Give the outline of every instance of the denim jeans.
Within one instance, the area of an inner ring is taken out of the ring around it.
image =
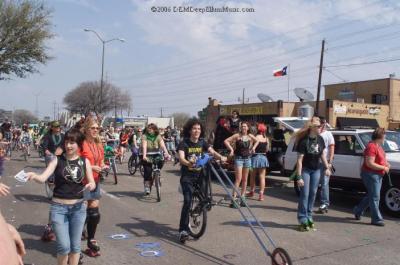
[[[189,219],[189,213],[193,195],[193,182],[192,182],[188,180],[183,181],[181,180],[182,193],[184,198],[183,206],[182,206],[180,222],[179,228],[179,232],[184,231],[188,231]]]
[[[324,205],[328,206],[330,205],[329,196],[329,183],[330,177],[326,176],[325,175],[325,168],[322,164],[321,166],[320,179],[321,188],[320,195],[321,206]]]
[[[86,217],[86,203],[80,202],[72,205],[61,204],[57,203],[51,203],[50,210],[52,226],[56,236],[57,246],[57,255],[67,255],[70,253],[81,253],[81,237]]]
[[[320,182],[320,169],[312,170],[307,168],[303,168],[302,177],[304,182],[304,186],[300,188],[300,196],[298,206],[298,220],[300,224],[307,223],[308,221],[312,221],[312,213],[313,209],[319,182]]]
[[[363,171],[361,173],[361,177],[365,186],[367,190],[367,194],[361,201],[354,209],[354,214],[362,216],[365,210],[369,207],[371,212],[371,223],[378,223],[383,221],[383,218],[380,212],[379,208],[380,198],[380,194],[382,183],[382,176],[375,173]]]

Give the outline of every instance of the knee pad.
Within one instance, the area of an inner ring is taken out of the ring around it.
[[[88,222],[92,222],[98,224],[100,221],[100,217],[99,208],[97,207],[93,208],[87,208],[87,220]]]

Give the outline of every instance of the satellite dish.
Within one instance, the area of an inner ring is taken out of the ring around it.
[[[257,94],[257,96],[261,101],[262,102],[264,103],[269,102],[273,102],[273,99],[269,96],[265,94],[261,93]]]
[[[314,95],[309,91],[303,88],[295,88],[294,91],[296,95],[300,100],[302,102],[307,101],[305,102],[314,100]]]

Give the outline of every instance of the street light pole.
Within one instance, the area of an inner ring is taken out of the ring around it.
[[[101,72],[100,91],[100,96],[99,109],[99,113],[103,113],[102,112],[103,91],[104,79],[103,81],[104,73],[104,66],[105,48],[105,44],[109,42],[115,41],[117,40],[121,42],[125,42],[125,39],[121,38],[113,38],[108,40],[104,40],[95,30],[89,29],[84,29],[85,32],[90,32],[94,33],[97,37],[102,43],[102,65]]]

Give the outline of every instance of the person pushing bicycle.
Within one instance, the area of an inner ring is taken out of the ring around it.
[[[192,200],[194,182],[200,177],[206,177],[201,173],[203,169],[195,167],[197,159],[207,152],[211,155],[224,162],[228,159],[216,152],[204,139],[204,131],[203,126],[198,119],[190,119],[185,125],[183,130],[184,138],[180,143],[178,147],[179,159],[181,166],[181,177],[180,182],[184,199],[181,213],[179,229],[179,240],[182,244],[188,239],[189,235],[188,231],[189,219],[189,213]]]

